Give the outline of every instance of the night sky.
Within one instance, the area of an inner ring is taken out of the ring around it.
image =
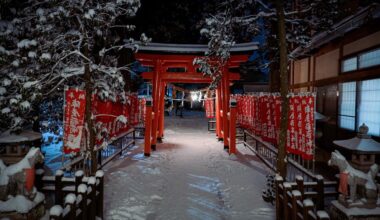
[[[150,38],[151,36],[153,42],[170,43],[207,43],[207,39],[200,36],[200,30],[205,17],[215,13],[217,8],[217,1],[213,0],[203,1],[205,0],[184,0],[180,1],[170,0],[141,0],[142,5],[138,12],[136,17],[132,21],[136,26],[135,36],[138,36],[142,32],[146,33]]]

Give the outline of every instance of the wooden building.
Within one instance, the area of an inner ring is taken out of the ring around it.
[[[290,64],[290,82],[292,91],[315,91],[317,95],[316,111],[329,117],[328,121],[317,124],[317,128],[323,133],[322,138],[316,143],[320,146],[330,149],[333,140],[351,137],[355,134],[361,124],[365,123],[369,128],[369,134],[379,141],[380,133],[380,7],[377,3],[359,11],[355,14],[346,18],[333,26],[332,30],[317,34],[308,48],[296,48],[290,55],[295,58]]]

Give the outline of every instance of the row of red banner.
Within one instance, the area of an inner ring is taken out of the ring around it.
[[[140,111],[141,105],[137,95],[126,95],[126,103],[107,101],[102,101],[96,96],[94,96],[92,104],[92,113],[95,119],[94,123],[97,132],[96,137],[96,142],[97,148],[101,146],[105,140],[116,137],[120,135],[139,123],[141,119],[141,115]],[[66,89],[65,94],[64,130],[64,152],[66,153],[79,152],[81,144],[84,140],[84,136],[85,100],[85,91],[77,89]]]
[[[204,100],[204,105],[206,116],[206,118],[214,118],[215,116],[215,100],[212,98],[208,98]]]
[[[262,93],[261,94],[247,95],[234,95],[230,97],[237,100],[237,124],[243,128],[248,130],[257,136],[261,137],[265,141],[277,145],[279,140],[279,136],[281,113],[281,99],[278,94]],[[289,98],[289,116],[287,136],[286,148],[289,153],[301,155],[303,159],[308,160],[313,159],[314,153],[314,109],[315,95],[311,93],[306,93],[304,94],[292,94]]]

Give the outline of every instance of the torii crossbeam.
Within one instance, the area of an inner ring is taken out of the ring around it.
[[[145,128],[145,143],[144,154],[149,157],[151,149],[156,150],[157,139],[162,139],[164,134],[164,104],[165,88],[167,83],[211,83],[211,77],[205,77],[193,64],[194,59],[202,56],[207,49],[207,45],[191,45],[169,44],[152,43],[148,45],[140,47],[139,51],[135,56],[142,66],[149,67],[149,72],[142,73],[142,78],[149,81],[153,84],[152,95],[153,104],[151,108],[148,103],[147,108]],[[216,134],[219,139],[224,141],[224,148],[229,148],[231,153],[234,153],[235,139],[230,140],[229,131],[230,124],[229,113],[230,81],[240,80],[240,74],[230,70],[239,67],[240,64],[247,61],[250,54],[258,48],[256,43],[250,43],[236,44],[231,50],[231,57],[227,62],[223,69],[223,76],[216,90]],[[172,68],[184,70],[181,72],[174,72]],[[232,149],[229,145],[233,145]]]

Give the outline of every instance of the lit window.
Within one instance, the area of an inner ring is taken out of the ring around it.
[[[377,50],[374,50],[364,53],[359,56],[359,68],[365,68],[377,65],[380,65],[380,49],[375,49]]]
[[[346,83],[341,83],[339,86],[339,107],[338,122],[340,127],[343,128],[351,130],[355,130],[355,126],[356,102],[356,82],[350,82]]]
[[[342,65],[342,72],[346,72],[350,71],[357,70],[357,57],[353,57],[348,59],[343,60]]]
[[[377,136],[380,136],[380,79],[376,79],[372,80],[368,80],[360,82],[359,86],[358,115],[358,126],[364,123],[369,127],[369,134]]]

